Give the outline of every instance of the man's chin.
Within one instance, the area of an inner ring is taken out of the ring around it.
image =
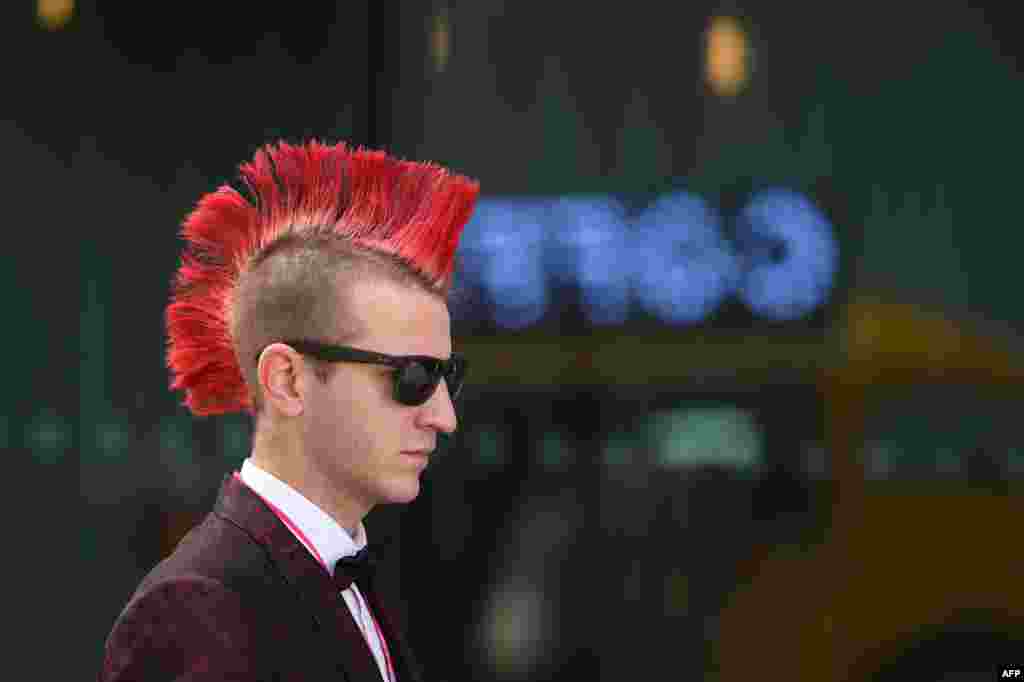
[[[388,491],[384,502],[388,504],[407,504],[412,502],[419,496],[421,486],[418,477],[409,481],[395,482]]]

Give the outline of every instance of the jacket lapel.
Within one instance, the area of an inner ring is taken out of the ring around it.
[[[403,635],[394,611],[389,608],[376,589],[362,590],[380,626],[387,641],[396,675],[400,682],[422,682],[422,674],[409,646]]]
[[[214,512],[244,529],[265,547],[273,562],[311,615],[318,629],[324,636],[324,644],[328,654],[346,674],[350,682],[381,682],[380,671],[362,633],[353,618],[339,591],[325,570],[259,497],[241,481],[229,474],[223,481]]]

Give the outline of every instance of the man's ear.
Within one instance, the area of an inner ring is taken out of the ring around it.
[[[258,377],[266,404],[272,404],[277,412],[284,416],[295,417],[303,414],[306,385],[303,373],[304,365],[302,356],[289,346],[282,343],[269,344],[261,353],[258,364]]]

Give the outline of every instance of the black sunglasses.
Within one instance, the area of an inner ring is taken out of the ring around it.
[[[387,365],[395,368],[393,393],[395,400],[404,405],[413,406],[422,405],[433,395],[442,377],[444,377],[452,402],[458,397],[466,374],[467,362],[462,353],[453,353],[448,360],[421,355],[396,356],[344,346],[331,345],[309,340],[293,340],[284,342],[298,352],[325,362],[350,362]]]

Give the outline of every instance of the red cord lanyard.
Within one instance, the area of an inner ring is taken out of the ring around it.
[[[257,493],[253,491],[281,520],[286,526],[311,552],[326,571],[326,564],[312,543],[300,529],[275,505]],[[394,682],[396,678],[387,643],[382,631],[368,603],[365,603],[380,642],[390,680]],[[233,475],[240,483],[245,483],[237,470]]]
[[[369,608],[369,604],[367,604],[367,609],[369,612],[379,638],[384,656],[390,680],[396,682],[396,677],[389,651],[388,645],[377,620],[373,613]]]

